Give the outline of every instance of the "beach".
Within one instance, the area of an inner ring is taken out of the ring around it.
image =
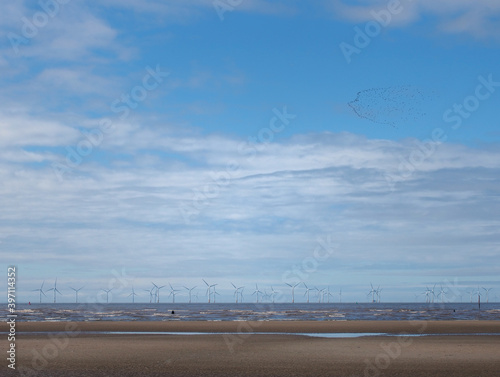
[[[497,376],[500,370],[500,321],[272,321],[250,322],[228,321],[179,321],[131,322],[97,321],[93,322],[21,322],[17,324],[16,348],[17,368],[24,376],[292,376]],[[329,338],[300,335],[288,335],[283,333],[332,333],[385,334],[376,336]],[[202,334],[156,334],[160,332],[183,333],[189,332]],[[2,323],[0,329],[7,332],[6,323]],[[1,345],[8,350],[5,336]]]

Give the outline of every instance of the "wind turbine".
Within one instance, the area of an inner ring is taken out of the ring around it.
[[[107,296],[107,303],[109,303],[109,292],[110,292],[114,289],[107,289],[109,290],[101,289],[102,291],[106,292]]]
[[[132,303],[135,303],[135,296],[137,296],[137,295],[134,290],[134,288],[132,285],[132,291],[128,296],[128,297],[132,296]]]
[[[205,284],[206,284],[207,288],[206,294],[208,297],[208,303],[212,302],[211,301],[211,286],[203,279],[202,279]]]
[[[235,302],[238,303],[238,294],[240,297],[240,304],[243,300],[243,292],[244,286],[238,287],[236,287],[232,282],[231,284],[235,289],[234,294],[233,294],[235,297]]]
[[[381,298],[380,294],[382,290],[380,287],[381,286],[379,286],[376,291],[378,303],[380,303]]]
[[[305,291],[304,296],[307,295],[307,303],[309,303],[309,292],[311,289],[307,287],[308,286],[304,283],[302,284],[304,285],[306,289],[306,293]]]
[[[256,285],[256,289],[252,294],[252,295],[256,294],[256,303],[259,303],[259,293],[262,294],[262,293],[258,288],[257,283]]]
[[[235,290],[233,295],[235,296],[235,303],[238,303],[238,300],[239,288],[237,288],[231,281],[231,284],[234,288]]]
[[[288,284],[290,283],[284,283],[287,285],[291,287],[292,289],[292,303],[294,303],[294,290],[300,283],[301,282],[297,283],[294,285]]]
[[[486,292],[486,301],[488,304],[489,300],[489,291],[493,289],[491,288],[486,288],[482,287],[482,290],[483,288]]]
[[[78,302],[78,292],[85,287],[82,286],[81,288],[77,289],[76,289],[72,287],[70,287],[71,289],[75,291],[76,301],[77,304]]]
[[[370,283],[371,287],[371,289],[367,295],[369,297],[371,294],[372,296],[372,303],[375,303],[376,302],[375,297],[375,295],[377,292],[373,287],[372,283]]]
[[[58,289],[57,288],[57,278],[56,278],[54,286],[55,287],[47,290],[48,291],[53,291],[54,293],[54,303],[56,303],[56,293],[60,293],[58,294],[62,295]]]
[[[325,302],[326,288],[324,288],[320,290],[319,293],[321,293],[321,297],[323,300],[323,302]],[[322,301],[317,301],[320,302]]]
[[[326,292],[326,288],[322,288],[324,289],[318,290],[318,303],[321,303],[321,300],[322,298],[324,303],[324,297],[326,293],[324,292]]]
[[[192,288],[189,288],[185,286],[184,287],[187,291],[188,289],[189,295],[189,303],[191,303],[191,299],[192,291],[193,290],[197,287],[196,286]]]
[[[321,296],[322,290],[320,290],[316,287],[314,287],[313,290],[315,290],[318,298],[318,303],[322,302],[321,301]]]
[[[173,300],[172,303],[175,303],[175,298],[176,292],[178,292],[181,290],[175,290],[169,282],[169,285],[171,289],[169,296],[172,295]]]
[[[153,286],[152,292],[153,290],[154,292],[154,302],[158,302],[159,288],[156,284],[152,282]]]
[[[34,291],[39,291],[40,293],[40,303],[42,303],[42,294],[46,297],[47,297],[45,293],[43,291],[44,281],[43,280],[41,287],[39,289],[31,290]]]
[[[210,286],[213,287],[213,303],[216,303],[216,295],[220,295],[217,291],[216,293],[216,289],[215,287],[219,284],[214,284]]]
[[[149,290],[147,289],[144,289],[144,291],[148,292],[150,296],[150,303],[154,302],[153,301],[153,293],[154,287]]]
[[[480,309],[481,297],[481,292],[479,286],[478,286],[476,294],[477,294],[478,298],[478,303]]]
[[[426,303],[430,303],[430,296],[429,298],[431,291],[427,286],[426,289],[423,293],[424,295],[425,293],[426,299]]]
[[[271,289],[272,293],[271,292],[272,303],[275,303],[275,296],[278,292],[274,290],[272,286],[271,285]]]
[[[161,286],[160,286],[156,288],[157,296],[157,303],[160,303],[160,290],[165,287],[167,286],[165,285]]]
[[[434,303],[434,300],[436,295],[435,294],[435,290],[434,292],[436,285],[435,283],[433,287],[431,291],[430,289],[430,292],[432,296],[432,303]]]
[[[342,290],[340,287],[339,292],[339,302],[342,303]]]
[[[241,290],[239,292],[240,294],[240,303],[244,302],[243,301],[243,291],[245,287],[243,286],[237,288]]]
[[[330,303],[330,297],[332,298],[335,296],[329,291],[329,287],[328,285],[327,296],[327,302]],[[340,294],[341,296],[341,292],[340,290]]]
[[[444,303],[444,296],[446,292],[444,290],[442,286],[441,286],[440,290],[438,294],[438,299],[440,295],[441,297],[441,303]]]

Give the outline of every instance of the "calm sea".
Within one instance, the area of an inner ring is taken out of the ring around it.
[[[167,304],[169,303],[151,304],[140,303],[132,304],[50,304],[17,305],[17,313],[19,321],[98,321],[102,320],[121,321],[189,321],[202,320],[206,321],[287,320],[305,320],[316,321],[349,320],[500,320],[500,303],[481,304],[480,310],[477,304],[463,303],[428,304],[422,303],[364,303],[356,304],[350,303],[312,304],[298,303],[292,304],[276,303],[256,304],[242,303],[236,304],[222,303],[210,304],[193,303]],[[6,305],[0,309],[3,318],[7,317]]]

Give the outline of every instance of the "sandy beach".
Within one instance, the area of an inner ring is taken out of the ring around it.
[[[500,372],[500,321],[336,321],[314,322],[303,321],[233,322],[193,322],[164,321],[160,322],[22,322],[17,324],[16,349],[16,361],[18,372],[14,373],[4,365],[2,375],[41,376],[296,376],[475,376],[498,376]],[[349,338],[326,338],[281,334],[249,334],[249,332],[278,333],[381,333],[389,335]],[[211,334],[191,335],[160,335],[153,332],[200,332]],[[436,334],[427,336],[393,336],[401,334]],[[124,334],[97,334],[88,332],[124,332]],[[8,350],[6,335],[1,342],[3,349]],[[127,332],[151,332],[151,334],[127,334]],[[1,323],[0,330],[7,331],[6,323]]]

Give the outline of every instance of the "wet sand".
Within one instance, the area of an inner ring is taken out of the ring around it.
[[[500,321],[335,321],[315,322],[303,321],[233,322],[191,322],[165,321],[161,322],[26,322],[17,324],[16,354],[19,374],[13,374],[5,365],[0,375],[51,376],[284,376],[445,376],[498,376],[500,372]],[[420,337],[388,336],[376,336],[352,338],[315,338],[304,336],[273,334],[252,335],[248,332],[321,333],[347,333],[352,332],[402,334],[442,334]],[[236,332],[236,334],[173,335],[88,334],[88,331],[109,332]],[[2,348],[8,350],[6,336],[1,340]],[[0,331],[7,331],[6,323],[1,323]]]

